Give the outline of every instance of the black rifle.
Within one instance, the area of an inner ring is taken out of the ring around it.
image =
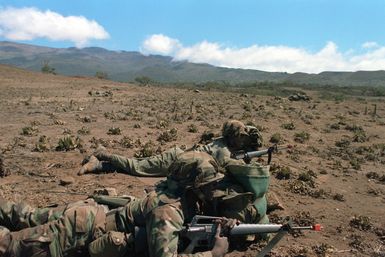
[[[309,230],[320,231],[322,227],[318,224],[310,226],[293,226],[290,220],[284,224],[240,224],[235,226],[223,236],[231,237],[232,236],[249,235],[273,233],[277,233],[261,251],[256,257],[263,257],[270,252],[273,247],[290,231]],[[196,215],[192,220],[191,224],[181,231],[181,236],[187,238],[191,241],[184,252],[187,253],[192,253],[195,247],[207,247],[209,250],[213,247],[219,220],[223,219],[222,217],[206,216]]]
[[[278,152],[279,150],[290,149],[294,147],[292,145],[284,146],[279,146],[276,144],[274,144],[274,145],[266,149],[262,150],[247,152],[243,151],[239,151],[235,153],[233,153],[231,157],[238,160],[242,159],[247,163],[249,163],[253,157],[260,157],[267,154],[268,156],[268,164],[270,164],[272,157],[272,153],[274,152]]]

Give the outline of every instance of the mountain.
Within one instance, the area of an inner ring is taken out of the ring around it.
[[[68,48],[54,48],[9,42],[0,42],[0,63],[12,65],[29,70],[40,71],[43,64],[47,62],[57,73],[72,76],[95,76],[96,72],[106,72],[110,79],[118,81],[133,81],[136,77],[145,76],[160,82],[189,82],[200,83],[210,81],[226,81],[230,83],[238,83],[259,81],[280,82],[289,82],[303,84],[311,84],[353,86],[364,85],[385,86],[385,71],[332,72],[324,72],[317,74],[297,73],[291,74],[283,72],[266,72],[257,70],[224,68],[202,63],[193,63],[185,61],[173,61],[172,57],[156,55],[144,55],[138,52],[130,51],[112,51],[97,47],[89,47],[81,49],[72,47]]]

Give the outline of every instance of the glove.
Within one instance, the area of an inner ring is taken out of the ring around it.
[[[223,237],[220,235],[221,231],[221,224],[219,223],[217,228],[216,233],[214,240],[214,246],[212,250],[211,251],[213,257],[224,257],[227,252],[228,252],[229,244],[228,239],[227,237]]]

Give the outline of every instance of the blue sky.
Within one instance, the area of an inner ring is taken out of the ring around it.
[[[95,0],[69,0],[63,1],[41,0],[0,0],[0,40],[4,40],[56,47],[76,47],[98,46],[113,50],[140,51],[145,54],[159,54],[172,56],[176,60],[188,60],[194,62],[203,62],[225,67],[246,68],[271,71],[302,72],[316,73],[327,70],[385,70],[385,0],[267,0],[263,1],[255,0]]]

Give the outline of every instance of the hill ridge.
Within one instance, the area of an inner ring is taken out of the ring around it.
[[[105,72],[111,80],[120,81],[134,81],[135,77],[146,76],[153,80],[164,83],[186,82],[193,83],[202,83],[210,81],[225,81],[232,84],[251,82],[275,82],[279,83],[286,82],[301,84],[336,85],[345,86],[385,86],[385,70],[373,71],[341,72],[327,71],[316,74],[311,74],[300,72],[293,73],[279,72],[269,72],[257,70],[219,67],[204,63],[194,63],[186,61],[175,61],[171,56],[153,55],[145,55],[136,51],[114,51],[99,47],[75,48],[77,47],[59,48],[47,47],[7,41],[0,41],[0,63],[11,65],[33,71],[40,71],[43,62],[47,62],[54,68],[58,74],[73,76],[95,76],[96,72]]]

